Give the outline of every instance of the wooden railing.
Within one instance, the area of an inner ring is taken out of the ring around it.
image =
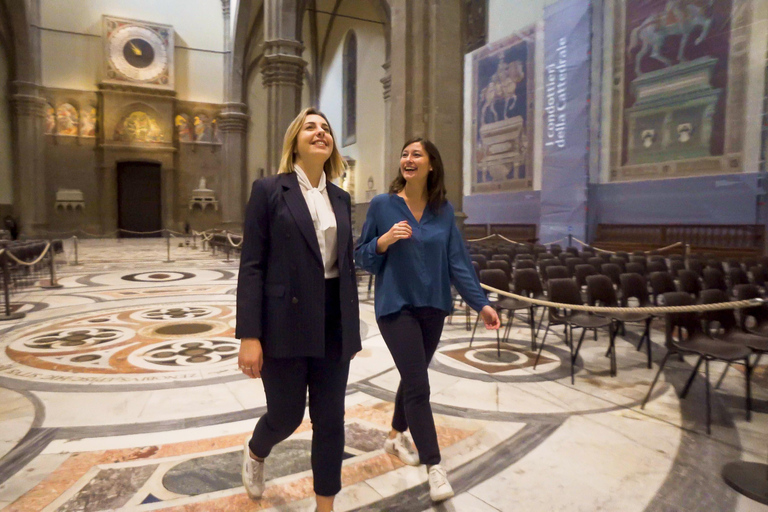
[[[594,242],[595,247],[611,250],[650,250],[679,242],[690,245],[692,253],[709,253],[723,257],[758,256],[764,254],[765,226],[761,225],[637,225],[615,224],[599,224]],[[682,253],[682,247],[672,252]]]

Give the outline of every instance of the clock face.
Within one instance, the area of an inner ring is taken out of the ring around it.
[[[169,59],[167,43],[159,34],[150,28],[134,25],[121,25],[109,34],[109,54],[108,58],[115,75],[109,78],[122,77],[131,81],[142,82],[167,81]]]

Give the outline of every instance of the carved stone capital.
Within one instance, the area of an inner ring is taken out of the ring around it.
[[[22,94],[16,94],[11,97],[11,102],[13,111],[17,117],[37,117],[44,118],[46,115],[46,102],[44,98],[37,96]]]
[[[272,85],[286,85],[301,88],[303,83],[304,70],[307,64],[300,56],[284,54],[264,55],[262,70],[263,84],[266,88]]]
[[[283,55],[299,57],[301,56],[304,50],[304,45],[298,41],[290,39],[275,39],[264,42],[264,55]]]
[[[383,86],[383,97],[386,102],[390,99],[392,78],[390,70],[390,61],[386,61],[382,66],[386,73],[384,77],[380,81]]]
[[[218,128],[223,132],[239,132],[246,133],[248,122],[250,117],[244,110],[245,104],[231,103],[220,113],[218,124]],[[234,108],[229,108],[230,104]]]

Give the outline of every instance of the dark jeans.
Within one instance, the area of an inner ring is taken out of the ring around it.
[[[341,490],[341,469],[345,441],[344,428],[345,395],[350,361],[341,361],[341,328],[338,280],[326,280],[326,358],[264,358],[261,374],[267,402],[267,412],[259,419],[249,444],[250,449],[257,457],[266,458],[276,444],[290,436],[302,422],[306,403],[307,388],[309,391],[309,411],[313,430],[311,462],[313,471],[315,493],[322,496],[333,496]]]
[[[414,308],[408,307],[397,313],[381,317],[378,321],[380,331],[391,353],[401,378],[396,395],[392,429],[403,432],[409,428],[417,448],[421,463],[430,465],[439,463],[441,459],[433,416],[430,404],[430,387],[428,377],[428,367],[439,343],[447,312],[435,308],[427,307]]]

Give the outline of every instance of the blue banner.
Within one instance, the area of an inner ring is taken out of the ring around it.
[[[589,124],[591,25],[590,0],[562,0],[545,8],[544,35],[544,86],[542,187],[541,192],[541,215],[539,238],[542,243],[550,243],[570,235],[581,240],[586,240],[589,137]]]

